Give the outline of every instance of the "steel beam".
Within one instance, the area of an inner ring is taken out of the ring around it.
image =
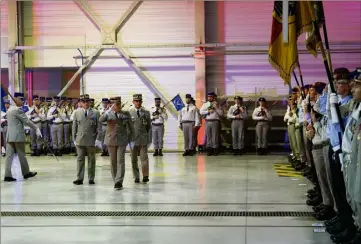
[[[191,54],[184,54],[166,55],[149,55],[133,56],[129,56],[129,58],[134,59],[154,59],[173,58],[193,58],[193,53],[189,53]],[[112,56],[102,55],[104,56],[99,56],[98,59],[116,59],[123,58],[123,56],[119,57],[120,56]],[[82,59],[82,56],[73,56],[74,59]],[[90,56],[83,56],[83,58],[87,58]]]
[[[113,31],[114,31],[116,35],[119,31],[127,22],[133,15],[143,2],[144,1],[134,1],[129,7],[126,11],[117,22],[114,26],[112,30]]]
[[[75,80],[82,72],[84,70],[88,68],[95,62],[96,58],[100,55],[103,50],[104,49],[97,49],[86,59],[84,63],[77,71],[67,83],[64,87],[60,92],[58,95],[59,96],[61,96],[71,85]]]
[[[105,25],[97,18],[96,18],[94,13],[90,6],[83,0],[73,0],[74,4],[78,6],[79,8],[84,14],[93,24],[99,31],[104,31],[103,26]]]
[[[129,56],[124,49],[120,44],[116,44],[118,47],[117,51],[118,51],[121,56],[124,57],[125,62],[127,63],[129,67],[133,69],[135,73],[139,76],[144,84],[151,90],[153,94],[159,96],[163,102],[164,104],[168,104],[167,106],[169,110],[173,117],[177,118],[178,116],[177,112],[174,107],[170,104],[168,99],[164,96],[162,92],[158,90],[158,89],[151,80],[133,61]]]
[[[248,49],[252,49],[263,48],[268,49],[269,45],[268,43],[207,43],[202,43],[204,44],[196,43],[190,43],[186,44],[176,43],[167,44],[124,44],[122,48],[215,48],[234,47],[238,47]],[[9,48],[9,50],[36,50],[57,49],[95,49],[99,48],[108,49],[116,49],[116,45],[68,45],[64,46],[17,46],[13,48]],[[332,43],[331,41],[330,45],[334,48],[348,47],[349,48],[359,48],[361,44],[354,42],[339,42],[341,43],[336,42]]]

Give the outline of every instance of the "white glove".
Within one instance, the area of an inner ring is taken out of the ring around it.
[[[331,106],[336,106],[334,105],[338,103],[338,98],[337,94],[333,93],[331,93],[330,96],[330,102]]]
[[[36,134],[38,138],[42,138],[42,134],[39,128],[36,129]]]
[[[343,165],[344,167],[343,158],[343,153],[339,153],[338,156],[339,154],[339,159],[342,166],[342,172],[343,170]]]
[[[95,141],[95,146],[101,149],[102,149],[102,142],[98,140]]]
[[[73,141],[74,146],[76,147],[77,146],[76,141]]]

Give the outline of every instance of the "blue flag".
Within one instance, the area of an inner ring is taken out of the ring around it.
[[[182,99],[179,94],[175,96],[171,101],[178,112],[179,111],[186,106],[184,104],[182,100]]]
[[[1,85],[1,96],[0,94],[1,98],[1,102],[0,100],[1,104],[1,111],[5,112],[5,108],[4,99],[3,99],[6,95],[7,97],[7,94]]]

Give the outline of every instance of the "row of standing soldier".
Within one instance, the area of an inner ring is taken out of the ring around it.
[[[33,104],[27,113],[29,119],[36,124],[38,128],[42,131],[43,139],[39,140],[35,135],[35,131],[29,128],[31,141],[32,156],[37,156],[51,152],[58,156],[72,152],[76,152],[75,147],[71,139],[71,130],[74,110],[80,104],[72,98],[61,97],[47,98],[35,96],[33,98]],[[220,120],[223,115],[223,108],[217,101],[217,97],[215,93],[208,93],[207,102],[203,104],[200,110],[195,106],[195,101],[190,94],[186,94],[186,106],[179,112],[178,123],[181,130],[183,130],[185,145],[185,149],[184,156],[194,155],[197,145],[198,132],[201,126],[203,118],[206,123],[206,145],[209,156],[219,154],[220,136],[221,124]],[[235,104],[228,109],[227,118],[231,120],[232,140],[234,155],[242,155],[244,151],[244,141],[245,121],[248,116],[246,107],[243,103],[242,97],[237,96],[234,98]],[[259,100],[259,107],[255,108],[252,115],[252,119],[256,121],[257,148],[258,154],[267,154],[267,137],[270,126],[269,123],[272,119],[272,115],[266,105],[266,101],[262,96]],[[152,156],[163,156],[162,150],[164,143],[164,124],[168,117],[167,113],[165,108],[160,106],[161,102],[160,98],[155,98],[155,105],[150,109],[153,144],[155,152]],[[107,124],[103,121],[100,133],[102,156],[110,156],[104,140],[104,136]],[[102,115],[107,108],[109,108],[109,98],[103,98],[99,111]],[[94,108],[94,99],[89,98],[89,94],[82,97],[89,99],[90,108]]]
[[[360,165],[361,159],[361,110],[360,106],[361,96],[361,77],[351,79],[349,70],[345,68],[339,68],[334,70],[334,80],[337,90],[337,94],[330,92],[330,88],[325,83],[319,82],[306,86],[303,90],[306,97],[302,98],[300,89],[294,88],[289,100],[289,107],[285,116],[288,127],[289,136],[292,153],[289,159],[296,170],[300,170],[315,184],[315,188],[309,190],[307,204],[313,206],[314,216],[319,220],[325,220],[326,231],[331,234],[331,238],[334,242],[352,244],[361,243],[361,237],[359,229],[361,225],[361,173]],[[343,123],[347,126],[342,136],[335,105],[339,104]]]

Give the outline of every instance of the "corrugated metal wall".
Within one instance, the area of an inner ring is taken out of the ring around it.
[[[162,3],[145,1],[124,26],[120,31],[118,38],[123,44],[146,44],[169,43],[194,43],[194,2],[166,2]],[[194,60],[191,56],[193,48],[144,48],[140,49],[131,49],[127,50],[130,55],[143,58],[136,58],[133,60],[169,101],[178,93],[183,97],[187,93],[195,94],[195,65]],[[144,106],[149,108],[153,105],[154,99],[154,95],[147,87],[133,70],[127,64],[123,59],[110,58],[106,59],[98,59],[92,66],[85,75],[86,81],[86,92],[97,99],[106,96],[118,95],[122,96],[123,101],[128,101],[130,106],[133,93],[142,93],[144,100]],[[177,125],[175,117],[169,116],[169,120],[166,124],[165,141],[165,149],[178,150],[183,148],[183,142],[181,133]],[[104,8],[100,2],[91,2],[94,10],[106,19],[108,24],[114,23],[118,20],[112,16],[115,11],[110,7]],[[116,50],[105,50],[100,56],[106,56],[120,57]],[[167,58],[168,55],[189,55],[189,57],[183,57]],[[125,10],[129,3],[124,4],[126,7],[115,5],[120,9]],[[144,57],[157,55],[159,58]],[[118,17],[123,13],[119,10]],[[112,6],[112,3],[107,4]]]

